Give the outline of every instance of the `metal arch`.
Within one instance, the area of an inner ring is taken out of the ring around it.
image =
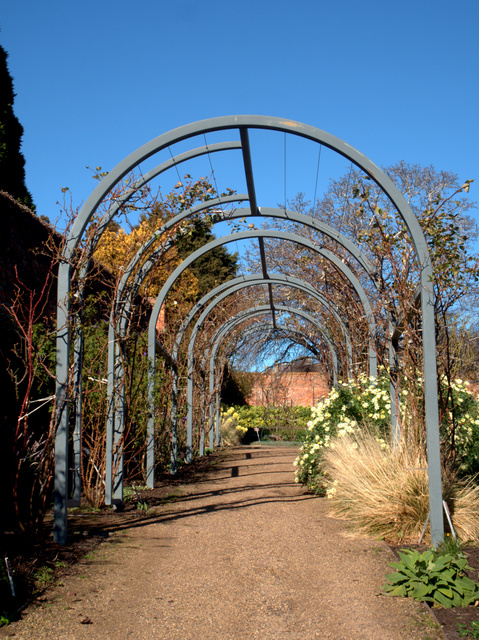
[[[319,292],[310,285],[297,278],[276,274],[268,279],[264,279],[259,273],[248,276],[241,276],[220,285],[205,295],[189,312],[183,322],[177,334],[172,352],[172,357],[175,362],[178,356],[179,347],[188,326],[196,314],[214,298],[218,296],[210,305],[206,314],[225,297],[244,287],[259,284],[266,284],[270,283],[294,286],[313,296],[323,305],[331,307],[331,303]],[[176,454],[177,440],[176,434],[177,426],[177,375],[175,370],[173,374],[171,415],[172,433],[172,447],[171,452],[172,468],[176,467],[177,452]],[[347,331],[341,318],[333,306],[332,311],[340,325],[347,343],[349,363],[352,363],[352,349]],[[148,469],[152,468],[154,457],[153,441],[152,437],[149,441]],[[149,483],[153,484],[153,478],[148,472]],[[374,360],[372,366],[376,365],[376,360]],[[153,423],[150,428],[154,430]],[[373,374],[377,369],[373,369]]]
[[[160,229],[153,233],[149,240],[141,247],[130,262],[119,284],[115,304],[111,315],[109,335],[109,350],[107,442],[112,442],[114,432],[117,441],[122,427],[114,428],[115,416],[115,406],[114,397],[116,385],[115,374],[115,336],[114,317],[120,317],[120,325],[125,325],[131,302],[121,302],[126,285],[137,264],[152,245],[167,231],[186,218],[209,208],[232,202],[238,202],[250,198],[256,203],[253,186],[249,180],[249,196],[243,194],[215,199],[198,205],[182,212],[163,225]],[[376,285],[373,268],[366,257],[354,243],[328,225],[303,214],[292,211],[262,207],[259,212],[266,217],[285,219],[306,225],[326,235],[337,242],[353,255]],[[183,154],[156,168],[136,183],[129,192],[116,203],[105,216],[110,220],[116,210],[150,179],[168,168],[192,157],[207,153],[207,148],[200,148],[191,153]],[[166,245],[158,248],[151,254],[136,275],[135,280],[130,289],[130,301],[137,293],[142,282],[158,258],[175,243],[171,239]],[[216,215],[217,220],[241,218],[255,215],[253,208],[242,209],[223,215]],[[106,462],[107,476],[106,487],[111,487],[112,445],[107,445],[107,458]],[[370,370],[370,375],[377,376],[376,352],[370,343],[370,362],[374,363]],[[228,148],[239,148],[234,142],[227,145],[217,145],[216,151]],[[264,258],[264,245],[261,244],[262,253],[263,275],[267,275]],[[111,490],[107,489],[106,503],[111,503]],[[270,304],[272,306],[272,292],[269,286]],[[120,327],[120,337],[124,331]],[[120,410],[122,402],[119,398]],[[164,352],[166,358],[170,355]],[[245,163],[250,166],[250,161]]]
[[[122,301],[123,293],[129,279],[141,259],[151,247],[162,235],[185,219],[202,211],[229,203],[250,199],[254,206],[237,210],[224,215],[215,214],[216,220],[241,218],[253,216],[256,199],[251,173],[251,160],[249,156],[249,143],[247,143],[248,151],[245,155],[250,159],[245,161],[248,184],[249,195],[242,194],[213,199],[199,204],[182,212],[168,221],[150,237],[137,252],[126,269],[119,284],[115,303],[112,310],[109,328],[107,424],[106,429],[106,504],[122,500],[122,488],[119,482],[114,495],[112,495],[112,485],[113,449],[119,445],[123,428],[123,387],[118,388],[118,376],[115,372],[121,373],[115,354],[118,348],[115,339],[115,317],[119,317],[119,330],[120,338],[124,331],[132,300],[138,292],[140,285],[158,258],[174,244],[174,240],[169,240],[166,244],[154,250],[137,273],[133,284],[130,288],[129,301]],[[372,266],[363,252],[346,237],[328,225],[309,216],[292,211],[270,208],[259,208],[262,216],[283,219],[306,225],[326,235],[337,242],[353,255],[376,286],[376,279]],[[225,143],[208,147],[203,147],[180,155],[155,168],[134,184],[129,192],[118,199],[102,219],[99,229],[103,229],[116,212],[147,182],[164,171],[184,161],[212,151],[217,151],[241,147],[236,143]],[[77,424],[75,428],[74,453],[75,458],[74,467],[76,482],[75,488],[78,501],[80,488],[80,446],[78,434],[81,430],[81,425]],[[376,353],[370,342],[369,353],[371,366],[370,375],[377,376]],[[264,244],[261,238],[260,249],[262,257],[263,275],[267,277],[264,252]],[[90,253],[96,245],[101,235],[98,231],[91,244]],[[274,313],[271,285],[268,285],[271,309]],[[115,467],[121,464],[118,451]],[[80,421],[81,412],[76,410],[76,419]],[[169,354],[163,350],[163,355],[170,361]],[[75,371],[81,369],[75,360]],[[243,135],[243,142],[247,141],[247,136]],[[85,277],[86,267],[81,277]],[[177,357],[173,354],[173,362]]]
[[[154,384],[156,349],[156,326],[159,313],[168,292],[181,273],[199,257],[219,246],[243,239],[247,239],[259,236],[264,237],[270,237],[293,241],[310,249],[323,256],[335,265],[351,283],[362,303],[369,326],[371,335],[374,335],[374,316],[367,297],[361,285],[356,277],[346,265],[328,250],[319,248],[309,240],[288,232],[265,230],[256,230],[243,232],[213,240],[193,253],[178,266],[166,282],[157,298],[150,318],[148,344],[149,370],[148,400],[149,408],[147,446],[149,452],[148,469],[152,469],[154,457]],[[148,474],[147,478],[148,486],[153,482],[153,478]]]
[[[192,425],[193,385],[193,369],[194,347],[199,329],[212,309],[228,296],[242,288],[259,284],[277,284],[273,276],[271,279],[259,279],[256,281],[238,284],[225,291],[212,301],[204,310],[197,321],[191,335],[188,348],[187,397],[188,410],[187,421],[187,431],[191,441],[193,424]],[[312,287],[306,286],[302,283],[294,282],[288,282],[289,286],[300,289],[327,306],[329,305],[322,295],[315,291]],[[349,347],[349,360],[352,354],[348,334],[341,319],[333,309],[331,310],[340,324]],[[276,310],[284,309],[284,305],[275,305]],[[188,460],[191,456],[191,448],[188,452]],[[320,332],[324,337],[324,331]],[[279,283],[284,284],[280,279]],[[273,323],[275,327],[277,323]],[[291,309],[295,307],[288,307]]]
[[[154,372],[154,365],[156,353],[156,324],[159,313],[169,290],[180,274],[198,258],[216,247],[235,241],[259,236],[264,237],[271,237],[288,240],[304,246],[316,252],[335,264],[353,286],[363,306],[372,335],[374,335],[374,316],[367,297],[357,278],[346,265],[331,252],[325,249],[318,248],[314,243],[300,236],[287,232],[264,230],[256,230],[243,232],[213,240],[192,254],[179,265],[168,279],[157,298],[150,318],[149,329],[149,356],[152,376]]]
[[[119,446],[122,430],[122,398],[114,399],[117,385],[115,371],[119,368],[115,363],[115,329],[113,321],[114,316],[119,317],[120,321],[119,335],[123,335],[132,298],[137,294],[143,280],[162,254],[175,244],[172,238],[166,244],[154,250],[136,274],[134,282],[129,291],[129,302],[122,302],[123,292],[131,275],[141,258],[148,250],[165,232],[184,219],[201,211],[229,202],[237,202],[249,197],[245,195],[237,195],[205,202],[182,212],[163,225],[150,238],[137,252],[126,269],[119,285],[114,308],[112,312],[109,331],[108,402],[106,462],[106,504],[122,499],[122,488],[118,481],[114,496],[112,496],[112,482],[113,448]],[[269,208],[261,210],[265,217],[285,219],[308,226],[326,235],[337,242],[353,255],[376,285],[374,271],[366,256],[349,239],[326,224],[316,220],[310,216],[287,210]],[[224,215],[214,214],[217,221],[253,216],[252,208],[242,208]],[[370,375],[377,377],[377,355],[370,338],[369,351]],[[170,355],[162,349],[163,355],[174,364],[177,356],[177,351]],[[271,285],[269,284],[270,308],[272,304],[272,294]],[[330,256],[338,263],[338,259],[329,251]],[[370,325],[371,337],[374,332],[374,327]],[[263,259],[263,272],[267,271]],[[116,466],[121,465],[121,461],[117,459]],[[117,471],[117,477],[122,476]]]
[[[260,208],[259,210],[264,217],[279,218],[303,224],[324,234],[339,244],[354,257],[367,273],[375,286],[377,286],[377,278],[373,267],[364,253],[345,236],[328,225],[309,216],[292,211],[273,208]],[[207,208],[228,202],[242,201],[249,196],[242,194],[225,198],[221,201],[213,200],[181,213],[159,229],[152,236],[138,251],[126,269],[119,286],[117,300],[122,296],[126,284],[134,269],[145,252],[168,229],[185,218]],[[135,295],[141,283],[163,251],[170,247],[163,247],[152,252],[137,274],[131,295]],[[252,208],[241,208],[223,215],[215,215],[215,221],[224,221],[253,216]]]
[[[411,235],[420,262],[429,257],[426,243],[419,224],[407,202],[394,184],[383,171],[363,154],[337,137],[317,128],[298,122],[274,117],[250,115],[239,115],[213,118],[185,125],[157,137],[138,148],[110,171],[92,193],[81,209],[68,237],[65,255],[69,259],[82,236],[92,216],[106,195],[121,179],[142,162],[162,150],[174,144],[201,134],[225,130],[237,129],[241,132],[251,129],[264,129],[280,131],[308,139],[327,147],[351,161],[372,178],[387,195],[404,221]]]
[[[268,331],[277,334],[285,334],[284,339],[298,340],[297,344],[301,344],[317,358],[320,354],[320,349],[311,341],[306,339],[305,335],[294,329],[285,327],[277,326],[276,329],[272,323],[263,322],[263,323],[258,322],[248,328],[242,332],[242,338],[260,332]],[[209,434],[209,448],[213,449],[215,444],[214,421],[216,403],[212,400],[215,394],[216,378],[214,369],[217,358],[217,352],[214,357],[214,363],[210,358],[209,381]],[[330,341],[328,345],[330,350],[333,364],[333,384],[337,384],[337,357]],[[204,455],[204,434],[202,431],[201,435],[199,455]],[[206,370],[207,353],[205,353],[201,364],[202,371]],[[275,339],[280,336],[274,335],[271,339]],[[323,336],[323,338],[328,341],[327,337]],[[203,412],[206,410],[203,405]]]
[[[257,315],[263,315],[269,313],[269,309],[268,305],[263,305],[263,308],[253,308],[238,314],[218,329],[212,339],[213,345],[210,356],[210,362],[209,366],[210,376],[210,395],[215,385],[215,363],[217,359],[217,354],[221,343],[225,336],[234,330],[241,323]],[[303,317],[314,325],[327,343],[330,350],[332,359],[334,384],[337,384],[337,356],[333,345],[315,318],[306,312],[293,308],[287,312],[295,313]],[[210,423],[214,420],[215,415],[217,416],[219,411],[210,406]]]
[[[187,327],[195,315],[199,308],[206,307],[196,325],[200,325],[213,308],[228,296],[245,287],[261,284],[272,284],[287,285],[302,290],[313,297],[325,306],[330,307],[333,314],[340,325],[346,340],[349,366],[352,360],[352,350],[347,330],[339,314],[324,296],[307,283],[291,276],[284,276],[276,274],[268,279],[263,279],[261,274],[247,276],[242,276],[222,284],[204,296],[187,315],[177,335],[172,352],[172,358],[177,359],[179,347]],[[177,453],[176,455],[177,437],[176,438],[177,423],[177,373],[173,372],[171,417],[172,433],[172,446],[171,453],[172,467],[176,466]],[[149,436],[147,450],[147,481],[151,487],[154,481],[153,475],[154,453],[154,424],[152,420],[149,427]],[[188,393],[191,397],[191,389],[190,380],[188,380]],[[153,405],[150,405],[150,415],[153,415]],[[190,346],[188,353],[189,362],[191,358]]]
[[[258,236],[279,238],[292,241],[311,249],[333,262],[351,283],[360,299],[369,323],[370,331],[374,336],[374,317],[367,297],[361,285],[350,269],[328,250],[318,248],[314,243],[300,236],[286,232],[266,230],[255,230],[242,232],[214,240],[193,253],[178,266],[162,288],[153,308],[149,324],[148,348],[149,368],[148,399],[149,410],[148,415],[147,445],[147,485],[151,487],[153,483],[154,451],[154,385],[156,350],[156,326],[159,313],[169,290],[180,274],[198,258],[218,246],[242,239],[247,239]]]
[[[126,317],[129,312],[130,302],[122,303],[121,298],[129,278],[143,255],[159,239],[161,235],[187,217],[209,208],[230,202],[236,202],[247,199],[247,195],[238,195],[206,202],[180,213],[152,234],[151,238],[139,249],[125,271],[119,286],[114,309],[122,309],[118,311],[112,311],[112,315],[120,316],[120,323],[125,328]],[[260,208],[262,215],[266,217],[285,219],[308,226],[326,235],[338,243],[354,257],[367,273],[375,286],[377,284],[373,268],[364,253],[345,236],[328,225],[309,216],[292,211],[275,208]],[[120,441],[122,425],[113,426],[117,419],[113,397],[115,386],[115,346],[114,342],[115,328],[110,322],[108,391],[107,446],[106,464],[107,474],[106,483],[107,489],[106,503],[110,504],[112,500],[111,491],[112,480],[111,469],[113,462],[113,441],[114,433],[116,445]],[[129,294],[130,300],[136,295],[142,282],[159,257],[174,244],[174,240],[170,240],[165,245],[154,250],[137,273]],[[371,321],[372,315],[366,312],[370,323],[369,359],[371,376],[377,377],[377,357],[372,341],[374,327]],[[224,215],[215,215],[216,220],[226,220],[254,216],[252,208],[242,208]],[[334,261],[339,268],[344,271],[342,262],[328,250],[324,249],[330,260]],[[163,355],[174,363],[177,356],[175,352],[171,356],[163,350]],[[121,486],[118,486],[114,499],[121,499]],[[272,291],[269,284],[270,306],[272,305]],[[121,410],[121,397],[118,401]],[[120,337],[124,331],[120,328]],[[201,304],[201,300],[195,307]],[[265,272],[264,260],[263,271]]]
[[[390,179],[373,163],[365,156],[338,138],[316,128],[289,120],[262,116],[227,116],[190,124],[162,135],[137,149],[114,168],[92,193],[83,206],[70,232],[64,252],[64,260],[59,266],[57,322],[57,378],[55,415],[57,427],[55,450],[55,541],[66,543],[68,409],[67,386],[69,363],[69,349],[70,339],[69,324],[70,259],[88,224],[103,198],[121,178],[144,160],[163,148],[201,133],[230,129],[269,129],[294,134],[324,145],[350,160],[374,180],[391,201],[406,225],[420,265],[421,301],[423,328],[423,348],[425,400],[432,543],[436,544],[443,539],[442,500],[438,409],[437,394],[437,376],[432,265],[424,236],[418,222],[406,201]]]
[[[299,289],[312,296],[322,304],[329,308],[340,325],[344,336],[348,346],[348,356],[352,359],[352,350],[350,341],[345,324],[339,313],[338,309],[323,294],[308,283],[298,278],[291,276],[286,276],[279,274],[274,274],[269,278],[263,278],[261,274],[252,274],[249,276],[241,276],[220,285],[204,296],[187,315],[177,334],[172,354],[175,359],[177,358],[179,347],[187,327],[198,311],[205,307],[199,319],[197,324],[201,324],[214,307],[228,296],[243,288],[251,286],[271,283],[274,284],[288,286]]]

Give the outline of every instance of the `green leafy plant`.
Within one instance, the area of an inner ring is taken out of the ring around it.
[[[13,619],[12,615],[7,612],[4,611],[3,613],[0,613],[0,627],[8,625],[13,621]]]
[[[458,623],[457,627],[457,631],[460,637],[470,637],[474,639],[479,639],[479,621],[472,621],[469,626]]]
[[[54,572],[52,568],[46,566],[42,566],[34,575],[35,581],[44,586],[53,582],[54,576]]]
[[[448,608],[466,606],[473,603],[479,599],[479,585],[466,576],[466,571],[470,568],[467,563],[467,559],[463,557],[456,557],[450,554],[438,554],[436,550],[430,550],[420,553],[416,550],[405,549],[399,553],[400,561],[395,563],[389,563],[397,572],[385,576],[388,581],[383,587],[385,593],[392,596],[411,597],[421,602],[426,602],[438,607]]]

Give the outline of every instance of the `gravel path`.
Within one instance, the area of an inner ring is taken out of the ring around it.
[[[328,517],[328,501],[310,496],[293,481],[293,461],[298,450],[291,447],[248,446],[232,449],[201,482],[185,486],[178,500],[154,509],[151,517],[113,538],[113,543],[101,545],[98,551],[60,586],[55,587],[44,603],[30,610],[23,620],[8,627],[8,633],[16,640],[122,640],[126,639],[185,640],[422,640],[442,637],[420,605],[410,600],[387,598],[377,595],[393,556],[381,542],[349,538],[342,521]]]

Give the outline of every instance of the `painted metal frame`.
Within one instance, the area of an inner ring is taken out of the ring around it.
[[[57,335],[57,376],[55,418],[57,427],[55,449],[55,503],[54,534],[56,542],[65,543],[67,534],[68,465],[70,340],[70,281],[75,251],[82,239],[85,230],[101,202],[111,189],[130,171],[137,167],[141,162],[173,144],[200,134],[206,134],[212,131],[239,130],[245,163],[245,172],[249,186],[253,185],[251,161],[247,159],[249,155],[248,130],[257,129],[267,129],[292,134],[311,140],[329,148],[348,159],[368,175],[384,192],[390,200],[405,224],[413,244],[420,271],[421,310],[422,314],[425,405],[431,526],[431,536],[433,544],[440,542],[444,535],[442,512],[442,500],[436,353],[434,318],[433,272],[427,245],[420,226],[407,202],[389,178],[365,156],[339,139],[325,132],[310,126],[284,119],[261,116],[230,116],[207,120],[182,127],[158,137],[133,152],[111,171],[97,187],[86,201],[73,225],[66,242],[58,277]],[[253,210],[257,210],[254,194],[249,189],[249,198]]]
[[[243,323],[250,320],[256,316],[272,313],[268,305],[262,305],[239,313],[233,316],[216,331],[212,337],[211,342],[211,347],[209,359],[209,385],[210,397],[214,397],[214,402],[210,407],[210,438],[211,433],[212,425],[218,425],[218,420],[220,404],[220,396],[219,392],[214,395],[214,391],[217,386],[216,377],[218,354],[221,344],[228,335],[233,332]],[[338,375],[338,363],[337,356],[334,346],[323,329],[317,318],[306,312],[295,308],[282,305],[282,309],[277,306],[277,310],[282,310],[288,313],[299,315],[312,324],[327,344],[331,354],[332,370],[334,383],[336,383]],[[257,331],[257,324],[248,326],[244,333],[251,331]],[[279,328],[271,322],[271,326],[274,330]],[[219,444],[218,436],[215,443]],[[217,437],[219,434],[218,429],[216,429]],[[210,439],[210,446],[212,446]]]
[[[122,458],[119,450],[123,429],[123,411],[122,384],[116,372],[121,373],[121,366],[116,355],[118,351],[116,332],[120,341],[125,332],[132,299],[138,294],[139,288],[151,269],[169,247],[174,245],[174,238],[168,240],[166,244],[156,248],[152,253],[148,254],[148,250],[170,229],[186,218],[212,207],[244,199],[248,196],[241,195],[208,201],[182,212],[170,220],[152,235],[138,251],[126,269],[119,286],[117,296],[110,323],[109,338],[107,445],[106,446],[106,504],[119,503],[122,499]],[[270,208],[260,208],[261,213],[266,217],[285,219],[313,228],[337,242],[353,256],[364,269],[375,285],[376,279],[372,267],[364,254],[347,238],[328,225],[303,214],[292,211]],[[215,213],[214,220],[245,218],[253,215],[251,208],[241,208],[224,215]],[[374,328],[370,326],[371,332],[369,349],[370,375],[377,376],[377,360],[374,345]],[[162,348],[162,352],[175,369],[177,349],[170,355]],[[134,282],[128,286],[132,274],[145,254],[147,259],[135,275]],[[270,307],[273,303],[271,284],[268,283]],[[336,267],[343,271],[342,262],[335,257]],[[154,454],[150,453],[148,467],[153,466]],[[152,487],[154,479],[148,472],[148,482]],[[325,250],[329,261],[333,255],[329,250]],[[119,327],[117,331],[114,318],[119,318]],[[267,276],[265,263],[263,259],[263,274]],[[113,469],[115,469],[115,487],[113,488]],[[176,405],[173,399],[173,411],[175,414]],[[125,289],[129,293],[125,299]],[[365,310],[371,317],[371,311]],[[161,348],[161,344],[157,342],[157,346]],[[367,299],[365,292],[363,300]],[[314,250],[318,249],[314,243]],[[201,304],[201,300],[195,307]]]
[[[170,276],[162,288],[155,302],[150,319],[148,335],[148,355],[149,361],[148,412],[147,457],[147,486],[154,486],[154,435],[155,431],[154,418],[154,384],[156,360],[156,327],[160,311],[171,288],[184,271],[197,259],[217,247],[240,240],[256,238],[256,237],[288,240],[314,251],[329,261],[343,274],[353,287],[362,305],[369,326],[370,336],[375,336],[375,319],[368,298],[360,282],[348,267],[330,251],[319,247],[308,239],[289,232],[266,230],[254,230],[241,232],[213,240],[193,253],[178,266]],[[370,345],[369,351],[372,370],[371,375],[377,376],[377,365],[375,349]],[[172,423],[176,419],[176,415],[172,416]],[[173,404],[173,415],[176,409]],[[173,449],[176,443],[173,438]],[[272,296],[270,288],[270,301]]]

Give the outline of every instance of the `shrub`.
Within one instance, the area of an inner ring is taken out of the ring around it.
[[[304,434],[307,424],[311,417],[311,408],[300,406],[250,406],[245,405],[233,407],[235,411],[239,416],[239,421],[242,427],[246,427],[249,431],[247,438],[250,442],[258,439],[254,429],[259,429],[260,438],[275,433],[276,438],[292,440],[304,439]]]
[[[358,382],[340,383],[315,407],[311,408],[311,419],[307,424],[307,431],[296,463],[295,480],[317,493],[324,493],[326,488],[323,477],[321,462],[324,450],[329,449],[332,438],[358,432],[360,425],[365,426],[376,434],[383,449],[387,446],[386,435],[389,431],[390,415],[389,382],[386,377],[378,379],[361,378]]]
[[[356,382],[339,383],[312,411],[312,415],[301,451],[296,461],[296,480],[317,493],[324,493],[325,487],[321,462],[323,454],[329,447],[332,438],[366,430],[378,439],[382,448],[386,449],[389,441],[391,408],[388,375],[382,375],[378,379],[362,377]],[[442,414],[441,427],[442,446],[449,473],[463,477],[479,472],[479,403],[469,390],[467,383],[457,380],[448,385],[443,380],[442,387],[443,396],[448,396],[449,409]],[[414,388],[403,389],[400,394],[400,409],[403,435],[411,448],[423,447],[422,437],[407,437],[408,432],[417,432],[416,426],[412,425],[414,413],[411,408],[415,402],[413,395],[419,404],[422,391],[422,380],[418,379]]]

